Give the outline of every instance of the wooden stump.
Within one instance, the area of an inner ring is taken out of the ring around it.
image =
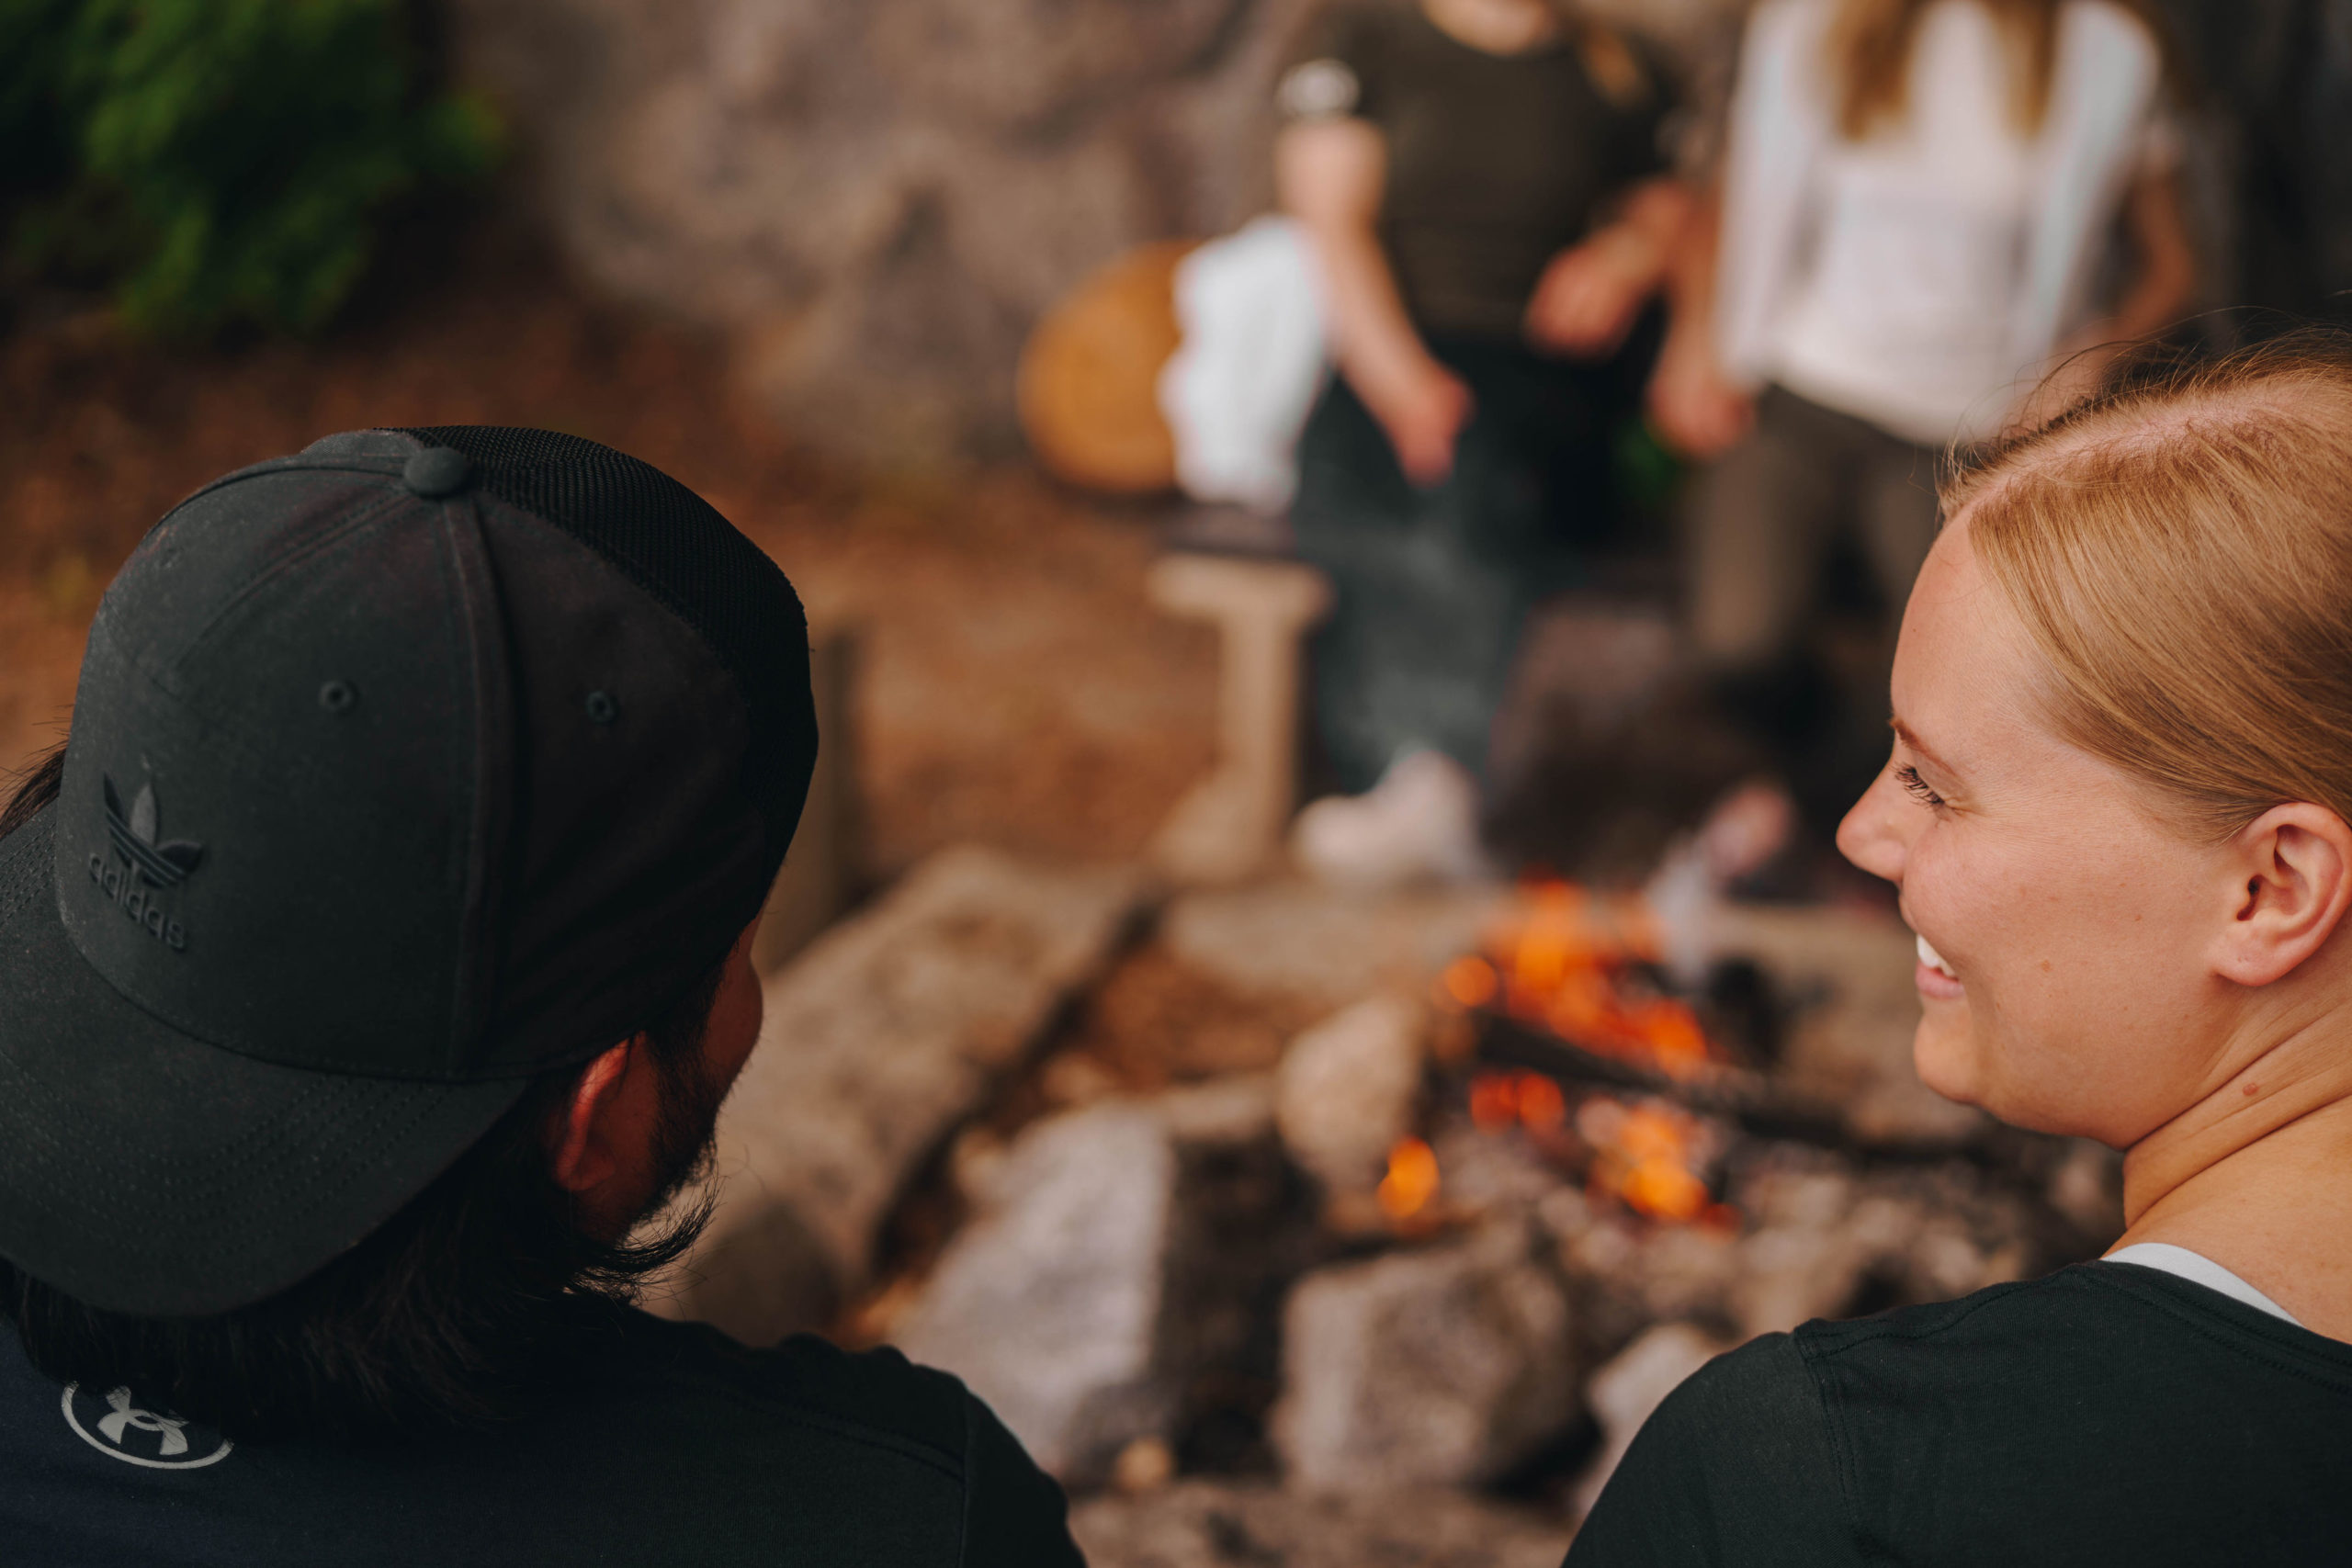
[[[1124,494],[1149,493],[1172,488],[1176,478],[1174,442],[1158,400],[1158,378],[1182,341],[1174,303],[1174,270],[1195,243],[1173,240],[1143,246],[1093,275],[1039,323],[1023,350],[1016,389],[1023,427],[1038,460],[1058,478],[1087,488]]]

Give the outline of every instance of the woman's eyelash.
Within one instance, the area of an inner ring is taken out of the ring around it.
[[[1905,764],[1895,769],[1895,776],[1904,788],[1924,803],[1933,807],[1940,807],[1946,804],[1942,797],[1924,781],[1914,765]]]

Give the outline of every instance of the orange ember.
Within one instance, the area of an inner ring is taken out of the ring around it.
[[[1499,992],[1500,981],[1494,968],[1486,959],[1476,956],[1465,956],[1456,960],[1442,972],[1441,984],[1447,998],[1462,1008],[1479,1008],[1489,1004]]]
[[[1602,895],[1563,880],[1523,884],[1509,915],[1489,933],[1484,953],[1460,957],[1443,970],[1436,987],[1436,1003],[1456,1016],[1485,1008],[1548,1032],[1574,1045],[1686,1082],[1702,1076],[1719,1057],[1690,1006],[1650,990],[1638,968],[1659,959],[1660,933],[1651,908],[1638,895]],[[1687,1112],[1661,1100],[1630,1105],[1606,1095],[1593,1095],[1575,1109],[1576,1134],[1593,1152],[1587,1177],[1593,1191],[1661,1222],[1736,1225],[1737,1214],[1713,1198],[1704,1178],[1711,1135]],[[1468,1114],[1480,1130],[1555,1133],[1569,1122],[1570,1107],[1557,1081],[1539,1073],[1497,1069],[1477,1073],[1469,1084]],[[1408,1140],[1393,1154],[1380,1201],[1393,1219],[1419,1209],[1436,1184],[1436,1166],[1423,1145]],[[1426,1158],[1426,1189],[1418,1185],[1419,1158]]]
[[[1562,1126],[1566,1118],[1566,1106],[1565,1097],[1559,1086],[1549,1077],[1532,1073],[1522,1075],[1519,1085],[1517,1109],[1521,1122],[1532,1130],[1547,1131]]]
[[[1680,1081],[1699,1076],[1714,1055],[1693,1011],[1677,999],[1630,992],[1623,983],[1628,967],[1657,957],[1659,933],[1646,904],[1636,896],[1601,896],[1567,882],[1550,881],[1524,886],[1510,917],[1491,936],[1488,955],[1460,958],[1443,971],[1437,988],[1441,1004],[1463,1010],[1494,1006],[1514,1019],[1541,1027],[1585,1049],[1653,1068]]]
[[[1435,1194],[1441,1179],[1437,1159],[1430,1145],[1419,1138],[1401,1139],[1390,1151],[1386,1175],[1377,1187],[1376,1199],[1383,1213],[1392,1221],[1406,1221],[1419,1213]]]
[[[1707,1207],[1711,1197],[1703,1181],[1675,1161],[1661,1159],[1643,1161],[1625,1175],[1620,1193],[1630,1207],[1651,1217],[1678,1222],[1695,1220]]]
[[[1487,1071],[1475,1076],[1469,1087],[1469,1111],[1474,1123],[1484,1131],[1498,1131],[1517,1124],[1537,1131],[1551,1131],[1566,1123],[1567,1109],[1564,1093],[1553,1079],[1533,1072]]]
[[[1484,1072],[1476,1076],[1469,1086],[1468,1109],[1474,1123],[1484,1131],[1498,1131],[1516,1124],[1518,1118],[1518,1075],[1500,1072]]]
[[[1616,1197],[1640,1214],[1669,1222],[1736,1220],[1713,1200],[1700,1171],[1701,1128],[1694,1118],[1678,1108],[1656,1100],[1631,1106],[1606,1097],[1595,1097],[1578,1109],[1576,1129],[1596,1150],[1588,1180],[1600,1192]]]

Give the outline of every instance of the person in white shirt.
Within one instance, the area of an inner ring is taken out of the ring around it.
[[[1827,555],[1841,534],[1858,547],[1890,612],[1903,604],[1936,531],[1936,474],[1947,446],[1982,441],[2029,412],[2021,393],[2064,364],[2044,395],[2059,406],[2096,380],[2107,344],[2168,326],[2188,305],[2196,273],[2181,218],[2157,39],[2132,11],[2105,0],[1766,0],[1749,18],[1731,113],[1712,284],[1690,290],[1713,309],[1682,311],[1651,389],[1652,413],[1668,437],[1695,457],[1723,456],[1695,491],[1688,547],[1690,627],[1700,656],[1751,709],[1807,667],[1804,645]],[[1801,797],[1841,802],[1873,765],[1883,737],[1876,704],[1836,703],[1826,725],[1815,695],[1811,732],[1777,734]],[[2101,313],[2119,222],[2130,241],[2129,287]]]

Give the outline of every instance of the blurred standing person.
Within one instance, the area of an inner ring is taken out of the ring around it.
[[[1749,18],[1731,113],[1712,289],[1713,310],[1679,312],[1651,390],[1652,411],[1665,434],[1693,456],[1724,455],[1695,492],[1688,560],[1693,638],[1729,705],[1769,731],[1807,818],[1828,823],[1883,756],[1883,697],[1849,697],[1812,671],[1805,637],[1830,550],[1842,535],[1860,548],[1891,617],[1903,604],[1937,529],[1936,472],[1946,445],[1981,442],[2021,413],[2017,394],[2056,361],[2068,366],[2041,394],[2061,405],[2096,380],[2110,344],[2162,330],[2188,308],[2196,276],[2177,187],[2178,150],[2164,117],[2159,41],[2133,11],[2107,0],[1767,0]],[[2130,243],[2128,286],[2103,316],[2094,302],[2120,220]],[[1883,694],[1883,654],[1867,686]]]
[[[1692,203],[1664,170],[1659,130],[1670,100],[1661,71],[1623,38],[1552,0],[1348,0],[1325,13],[1279,90],[1285,123],[1274,149],[1281,205],[1306,229],[1323,278],[1338,369],[1302,433],[1294,524],[1301,553],[1332,577],[1338,607],[1316,644],[1314,711],[1325,750],[1348,795],[1317,803],[1301,815],[1295,847],[1310,871],[1357,886],[1478,873],[1479,775],[1527,609],[1572,572],[1575,536],[1606,523],[1610,500],[1612,357],[1667,276]]]
[[[2216,323],[2221,334],[2259,336],[2278,331],[2296,318],[2352,316],[2352,170],[2340,152],[2352,138],[2352,0],[2241,0],[2221,6],[2205,0],[2149,0],[2184,51],[2184,64],[2209,142],[2192,167],[2192,202],[2209,265],[2221,280],[2211,294],[2228,304],[2257,308]]]

